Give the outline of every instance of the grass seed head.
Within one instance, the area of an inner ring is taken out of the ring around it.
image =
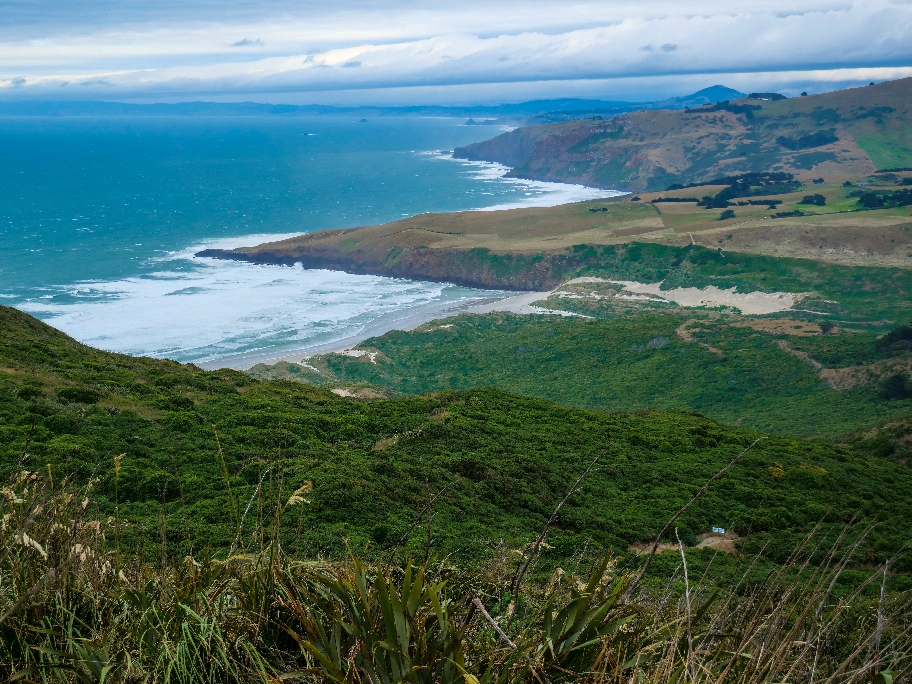
[[[313,489],[313,485],[311,481],[305,481],[302,486],[295,490],[286,502],[286,508],[301,503],[309,504],[311,501],[302,497]]]

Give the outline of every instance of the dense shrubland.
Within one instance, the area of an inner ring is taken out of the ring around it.
[[[354,555],[333,562],[295,559],[284,550],[277,532],[286,509],[307,505],[306,485],[284,500],[270,499],[258,528],[260,548],[220,557],[189,556],[156,562],[143,562],[119,548],[120,518],[94,519],[91,481],[81,488],[41,472],[19,471],[2,488],[0,619],[0,674],[17,681],[126,682],[314,681],[329,682],[716,682],[721,681],[890,682],[910,669],[910,595],[890,590],[890,565],[867,570],[856,590],[839,595],[833,590],[869,529],[811,530],[783,564],[760,575],[746,558],[735,581],[722,589],[694,570],[680,541],[673,572],[669,579],[641,581],[641,572],[610,553],[579,554],[575,562],[546,575],[524,575],[521,569],[534,559],[535,548],[495,556],[479,566],[454,566],[448,559],[362,562]]]
[[[824,370],[869,365],[909,354],[909,326],[900,326],[878,338],[878,330],[831,330],[827,335],[785,334],[753,329],[739,316],[713,317],[707,312],[660,305],[645,309],[625,300],[551,299],[547,304],[598,318],[594,320],[506,314],[458,317],[410,332],[396,331],[365,341],[362,346],[382,352],[375,362],[334,354],[309,361],[324,372],[318,375],[302,366],[256,367],[258,377],[282,376],[316,384],[362,381],[408,394],[491,385],[508,391],[555,400],[568,405],[612,411],[653,408],[694,411],[724,421],[782,434],[832,437],[912,413],[909,397],[884,392],[883,381],[877,378],[843,391],[835,391],[820,375],[820,370],[794,352],[806,354]],[[794,328],[795,320],[780,323],[784,329]],[[649,343],[653,340],[665,340],[660,347]],[[686,339],[676,332],[686,326]]]
[[[482,388],[385,401],[351,401],[300,383],[261,382],[232,371],[208,372],[167,361],[130,358],[87,348],[19,312],[0,308],[0,458],[3,486],[0,495],[0,665],[2,676],[20,681],[139,682],[286,681],[584,681],[613,682],[744,681],[888,681],[908,671],[909,561],[905,552],[912,502],[912,475],[901,465],[831,445],[762,435],[683,412],[602,413]],[[733,553],[694,546],[716,524],[738,533]],[[662,542],[656,557],[636,552],[637,542]],[[643,353],[665,350],[667,343],[643,344]],[[559,508],[570,481],[586,474]],[[711,479],[737,455],[743,455],[716,480]]]

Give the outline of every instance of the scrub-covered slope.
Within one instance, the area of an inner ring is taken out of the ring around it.
[[[454,157],[499,162],[513,167],[513,176],[633,190],[663,189],[674,183],[686,184],[755,171],[781,171],[804,175],[863,174],[880,169],[912,166],[912,123],[909,109],[912,98],[912,78],[790,100],[764,94],[728,103],[724,102],[683,111],[667,110],[640,111],[605,120],[577,121],[521,128],[489,140],[454,150]]]
[[[113,516],[119,499],[122,549],[157,559],[226,550],[239,531],[243,547],[259,543],[246,537],[263,526],[257,495],[268,501],[312,480],[309,502],[280,520],[284,548],[295,554],[344,553],[344,543],[370,553],[402,543],[423,552],[428,532],[425,523],[414,526],[434,495],[432,534],[436,553],[454,552],[456,558],[486,556],[500,540],[517,545],[532,540],[571,483],[600,452],[604,454],[582,489],[562,510],[549,541],[555,559],[570,555],[585,546],[623,551],[632,543],[650,538],[711,476],[761,435],[683,412],[607,413],[571,408],[490,389],[442,393],[398,400],[358,401],[298,383],[257,381],[233,371],[208,372],[171,362],[115,355],[88,348],[20,312],[0,308],[0,461],[4,476],[22,468],[72,476],[83,482],[96,476],[97,516]],[[891,555],[907,540],[912,516],[912,472],[900,465],[819,443],[772,437],[760,442],[676,523],[688,541],[713,526],[734,527],[746,551],[770,542],[766,552],[781,560],[802,534],[822,518],[839,525],[857,513],[880,522],[858,558],[875,562]],[[905,558],[890,567],[907,568]]]

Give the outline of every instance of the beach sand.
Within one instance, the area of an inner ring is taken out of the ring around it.
[[[492,297],[432,304],[405,312],[400,312],[378,320],[355,334],[327,343],[302,347],[293,351],[286,350],[279,356],[274,352],[252,353],[224,358],[208,363],[197,364],[206,369],[227,368],[246,370],[259,363],[273,364],[280,361],[299,363],[314,355],[345,351],[370,338],[382,335],[393,330],[409,331],[431,321],[469,313],[481,314],[499,311],[523,314],[577,315],[533,306],[533,302],[546,299],[551,292],[527,292],[505,296],[503,292],[492,292]]]
[[[571,285],[589,283],[609,283],[620,284],[628,294],[614,295],[618,298],[643,299],[671,302],[686,308],[696,308],[726,306],[737,308],[745,315],[762,315],[788,310],[804,297],[804,293],[762,292],[737,293],[734,288],[723,290],[713,286],[702,288],[680,288],[661,290],[661,283],[648,284],[629,281],[610,280],[594,277],[583,277],[571,280],[549,292],[526,292],[507,296],[502,292],[493,292],[490,298],[474,298],[456,302],[438,303],[380,319],[356,334],[328,343],[301,348],[278,356],[274,353],[254,354],[220,360],[203,367],[214,368],[228,367],[245,370],[259,363],[273,364],[282,361],[293,363],[305,363],[309,357],[319,354],[347,352],[366,339],[382,335],[393,330],[409,331],[429,322],[466,313],[485,314],[497,311],[518,314],[540,314],[589,317],[581,314],[535,306],[535,302],[545,300],[553,294],[560,294],[561,288]]]

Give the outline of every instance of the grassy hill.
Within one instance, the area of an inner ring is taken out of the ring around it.
[[[640,249],[620,246],[632,243],[654,243],[677,247],[705,247],[737,256],[725,258],[736,263],[746,263],[743,254],[794,258],[826,264],[909,269],[912,264],[912,172],[889,172],[862,176],[818,178],[802,182],[788,175],[754,174],[681,189],[551,207],[445,214],[424,214],[383,225],[315,232],[280,241],[230,250],[206,249],[197,256],[319,268],[454,283],[485,288],[531,290],[552,289],[568,278],[599,272],[608,274],[617,254]],[[862,269],[847,278],[869,279],[869,272]],[[808,263],[798,268],[808,271],[827,268]],[[774,271],[787,261],[764,261]],[[850,298],[858,296],[849,289],[842,288]]]
[[[665,110],[636,112],[606,120],[566,122],[521,128],[486,141],[454,150],[455,158],[496,161],[513,167],[511,176],[574,183],[639,191],[663,189],[675,183],[685,184],[748,172],[771,171],[791,172],[803,176],[868,174],[876,170],[912,166],[912,124],[908,102],[912,101],[912,78],[793,99],[749,98],[699,107],[684,111]]]
[[[433,322],[411,332],[396,331],[362,342],[359,348],[380,353],[356,358],[338,353],[307,358],[307,367],[297,364],[257,365],[250,371],[255,377],[296,379],[322,385],[369,383],[409,394],[462,389],[488,385],[573,406],[612,411],[655,409],[695,411],[718,420],[782,435],[831,437],[912,414],[912,383],[908,380],[912,354],[881,355],[875,335],[852,332],[820,336],[818,324],[805,324],[794,319],[754,320],[733,316],[715,318],[705,312],[685,312],[676,307],[613,316],[592,300],[563,300],[577,310],[608,317],[587,319],[501,313],[467,315]],[[902,379],[901,388],[891,393],[894,374]],[[849,382],[838,383],[854,372]]]
[[[346,544],[368,554],[402,545],[421,553],[426,542],[426,503],[434,496],[432,538],[434,551],[465,559],[488,557],[499,544],[522,545],[532,539],[571,483],[600,452],[602,459],[558,517],[546,557],[557,563],[584,549],[619,549],[654,536],[668,518],[732,457],[761,435],[751,430],[725,426],[695,414],[675,412],[610,413],[573,408],[490,389],[435,393],[412,398],[371,401],[343,399],[326,390],[290,382],[261,382],[234,371],[209,372],[167,361],[120,356],[88,348],[22,313],[6,308],[0,310],[0,459],[6,477],[21,468],[86,480],[99,477],[92,504],[100,518],[120,513],[119,545],[130,554],[149,559],[225,552],[241,525],[240,548],[258,548],[263,527],[263,501],[283,498],[306,481],[314,482],[309,501],[279,521],[285,550],[299,555],[343,554]],[[912,472],[901,465],[822,443],[772,437],[761,442],[676,523],[689,544],[715,524],[737,530],[744,551],[764,550],[770,559],[783,560],[805,532],[821,519],[837,527],[857,514],[882,523],[871,533],[860,557],[874,563],[906,544],[912,512]],[[895,568],[912,568],[907,560],[898,560]]]

